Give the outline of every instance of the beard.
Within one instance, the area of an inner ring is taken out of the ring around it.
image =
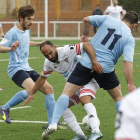
[[[27,26],[26,28],[25,23],[24,21],[22,24],[23,29],[26,30],[27,30]]]
[[[54,63],[58,61],[58,55],[56,51],[55,52],[55,57],[54,57],[48,60]]]
[[[28,30],[30,28],[27,26],[31,26],[31,24],[30,24],[26,26],[25,19],[22,24],[22,26],[24,30]]]

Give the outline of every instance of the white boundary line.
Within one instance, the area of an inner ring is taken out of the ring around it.
[[[24,123],[45,123],[45,124],[49,122],[39,121],[27,121],[15,120],[11,120],[11,122]],[[4,120],[0,120],[0,122],[6,122]]]
[[[37,59],[44,58],[46,57],[29,57],[29,59]],[[9,59],[0,59],[0,61],[9,61]]]
[[[20,123],[33,123],[46,124],[49,122],[45,121],[27,121],[15,120],[11,120],[11,122]],[[0,120],[0,122],[6,122],[4,120]],[[60,123],[63,124],[67,124],[64,122]],[[83,123],[78,123],[81,124]]]
[[[28,108],[32,106],[25,106],[23,107],[16,107],[9,109],[12,110],[24,108]]]

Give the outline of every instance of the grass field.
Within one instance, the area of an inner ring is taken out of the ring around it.
[[[100,129],[104,136],[101,140],[114,140],[114,135],[115,127],[114,127],[116,112],[115,108],[115,104],[111,97],[109,96],[107,92],[100,88],[97,92],[97,97],[95,101],[92,101],[96,108],[101,123],[100,125]],[[0,140],[41,140],[41,135],[45,128],[45,123],[32,123],[28,122],[24,123],[18,122],[14,122],[10,124],[4,123],[6,122],[0,122]],[[29,108],[21,108],[10,111],[10,116],[11,120],[26,121],[42,121],[47,122],[47,115],[44,102],[44,96],[41,92],[37,92],[33,101],[28,104]],[[8,60],[8,53],[0,53],[0,85],[3,90],[0,93],[0,106],[4,104],[16,93],[22,89],[16,85],[14,83],[8,76],[7,72]],[[29,62],[30,66],[39,73],[42,71],[44,62],[44,56],[40,52],[39,47],[30,47],[30,56]],[[55,72],[48,78],[48,82],[53,86],[56,100],[60,96],[62,91],[65,84],[65,79],[59,74]],[[134,58],[134,75],[133,73],[135,87],[139,86],[140,73],[139,75],[140,69],[140,41],[136,41],[135,51]],[[116,73],[120,81],[123,95],[128,94],[127,84],[125,78],[123,68],[124,70],[123,63],[123,57],[121,57],[118,62],[115,68]],[[59,130],[51,136],[51,140],[69,140],[73,138],[76,134],[70,129],[66,130]],[[71,109],[77,118],[78,122],[82,123],[82,119],[86,114],[86,113],[81,104]],[[66,44],[72,44],[79,43],[79,40],[69,41],[61,41],[53,40],[52,42],[58,47],[63,46]],[[89,139],[90,133],[84,131]],[[22,107],[22,103],[16,106],[17,107]],[[62,117],[59,121],[63,121]],[[0,120],[1,121],[1,116]]]

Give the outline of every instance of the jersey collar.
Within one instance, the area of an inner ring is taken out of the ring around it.
[[[123,22],[122,22],[130,31],[131,32],[130,28]]]

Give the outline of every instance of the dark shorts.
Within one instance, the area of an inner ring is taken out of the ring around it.
[[[20,71],[16,72],[12,78],[12,79],[18,86],[23,88],[22,85],[23,81],[27,79],[27,78],[31,78],[34,82],[37,81],[37,80],[40,76],[37,72],[33,70],[32,71],[18,70]]]
[[[83,86],[89,83],[89,82],[93,77],[96,80],[100,87],[101,88],[103,88],[105,90],[113,89],[113,88],[117,87],[120,83],[114,71],[109,73],[105,73],[99,74],[95,71],[92,73],[91,74],[91,69],[89,69],[80,64],[80,61],[76,66],[74,70],[68,79],[67,82],[71,83],[76,85]]]

